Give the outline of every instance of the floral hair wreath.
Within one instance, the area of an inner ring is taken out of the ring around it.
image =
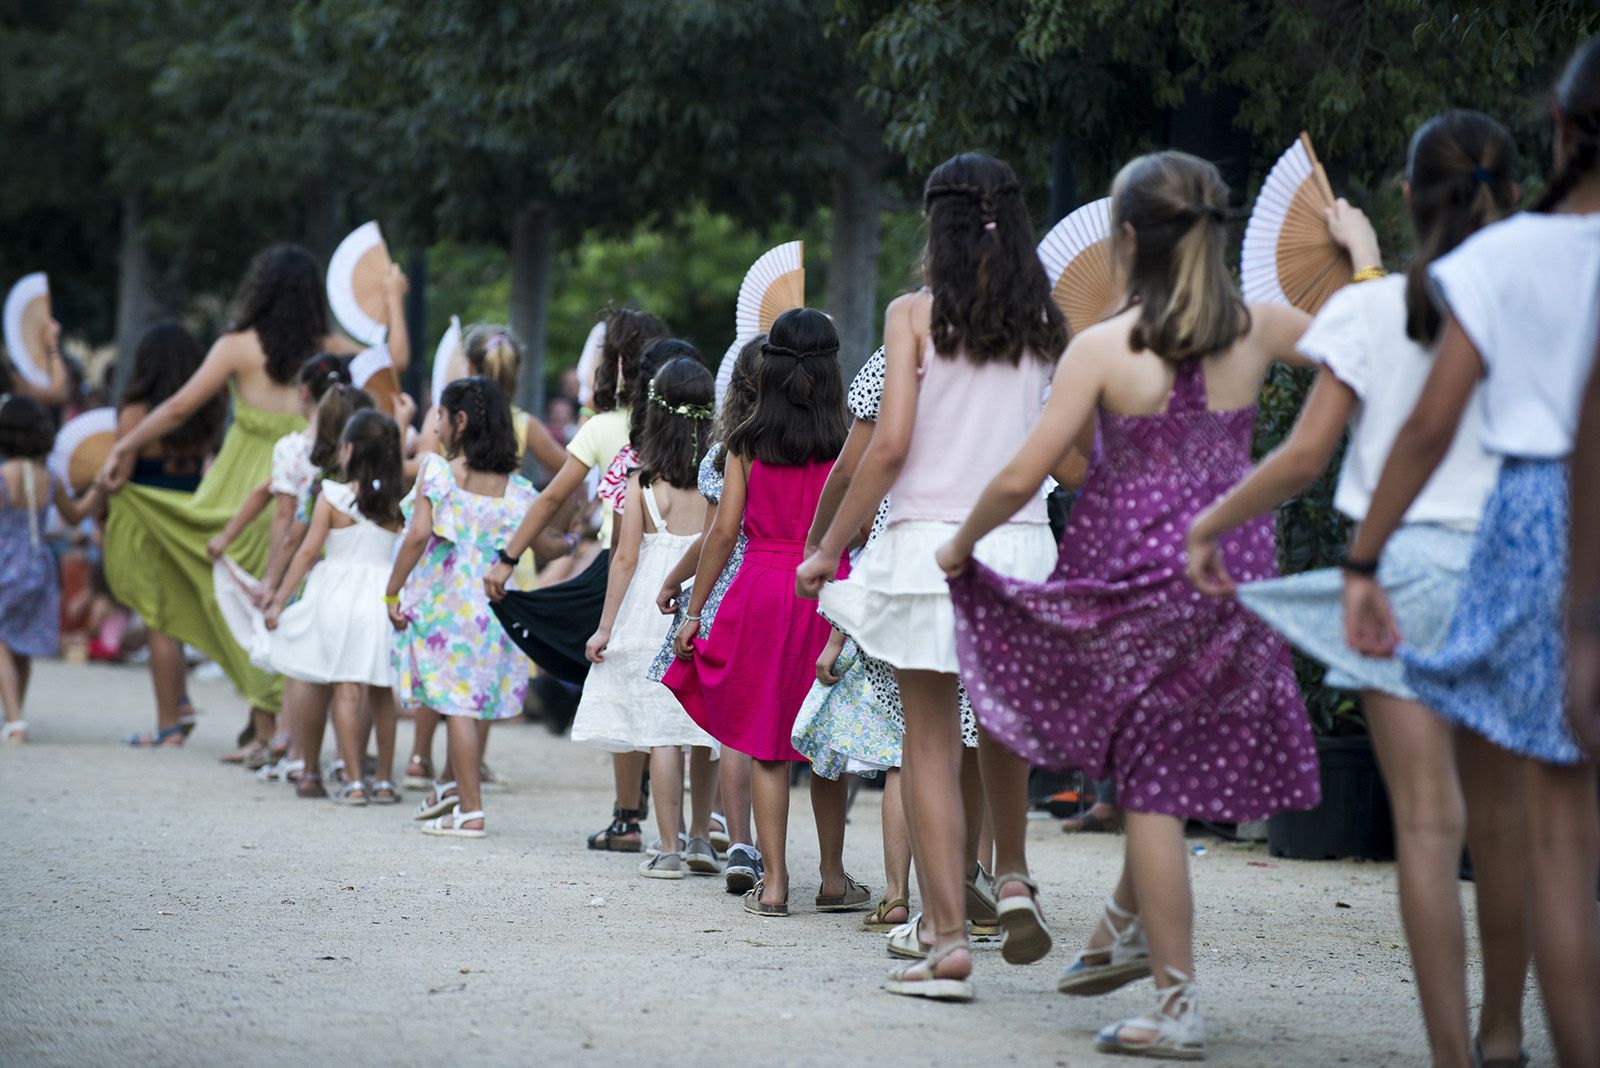
[[[648,398],[649,402],[673,414],[693,420],[712,420],[715,415],[714,407],[707,405],[699,405],[681,404],[673,406],[660,397],[656,390],[653,381],[648,386]]]

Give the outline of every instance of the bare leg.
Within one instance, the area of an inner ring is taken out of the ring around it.
[[[710,839],[710,815],[715,809],[715,798],[718,788],[718,762],[712,760],[710,747],[697,746],[691,749],[689,763],[690,791],[690,815],[688,831],[691,838]]]
[[[910,894],[909,880],[911,857],[910,837],[901,794],[901,771],[892,768],[886,774],[882,806],[882,823],[885,885],[884,900],[909,900]],[[909,918],[909,909],[899,908],[884,916],[885,921],[904,922]]]
[[[23,700],[24,688],[22,683],[23,671],[20,662],[25,662],[26,658],[18,656],[8,647],[0,643],[0,705],[2,703],[6,722],[15,722],[23,719]]]
[[[681,749],[674,746],[660,746],[652,749],[649,754],[651,776],[655,798],[655,808],[662,851],[669,853],[680,851],[679,835],[682,824],[682,806],[684,763]]]
[[[156,705],[158,730],[164,730],[177,724],[181,715],[179,703],[186,690],[186,668],[181,645],[169,635],[151,629],[148,633],[149,667]]]
[[[285,678],[284,700],[286,708],[292,707],[297,710],[292,717],[292,724],[297,736],[293,742],[305,763],[305,774],[320,778],[320,762],[331,692],[331,687]]]
[[[429,768],[433,768],[433,738],[440,719],[440,714],[434,710],[426,707],[417,707],[413,713],[414,737],[411,753],[412,761],[420,756]]]
[[[1562,1065],[1600,1065],[1600,915],[1595,904],[1595,891],[1600,872],[1600,819],[1597,815],[1596,766],[1591,761],[1572,766],[1556,766],[1525,760],[1526,816],[1535,963],[1558,1062]]]
[[[482,798],[478,770],[482,760],[479,748],[480,735],[477,720],[464,716],[446,716],[449,760],[458,788],[459,808],[454,818],[458,827],[481,829],[484,825],[482,818],[460,821],[460,814],[482,811]]]
[[[751,788],[755,821],[763,854],[764,866],[763,892],[760,900],[766,904],[786,904],[789,894],[789,875],[786,863],[787,822],[789,806],[789,763],[784,761],[754,761],[751,774]]]
[[[812,773],[810,777],[810,792],[821,856],[820,866],[821,884],[819,894],[835,896],[844,894],[846,889],[843,856],[848,795],[848,786],[844,775],[834,781]]]
[[[255,734],[254,744],[263,746],[271,744],[276,731],[276,713],[267,709],[257,708],[252,708],[252,723]]]
[[[732,844],[758,845],[753,834],[751,812],[752,761],[749,756],[724,747],[719,762],[719,784],[724,807],[722,811],[727,821],[728,831]]]
[[[1184,821],[1172,816],[1131,812],[1127,814],[1127,865],[1149,943],[1157,989],[1174,984],[1167,969],[1172,968],[1192,978],[1194,974],[1193,939],[1193,907],[1183,835]]]
[[[650,754],[638,752],[613,754],[613,763],[616,803],[618,807],[627,810],[636,810],[640,808],[641,787],[643,771]],[[476,765],[474,771],[476,776]]]
[[[1005,749],[980,728],[979,754],[984,792],[994,829],[996,874],[1028,873],[1025,844],[1028,805],[1028,765]],[[1012,881],[995,886],[996,897],[1025,896],[1032,893],[1024,883]]]
[[[342,682],[333,684],[333,716],[336,745],[341,758],[344,762],[347,783],[357,783],[363,779],[365,736],[361,703],[362,687],[359,683]]]
[[[969,873],[980,860],[993,875],[993,841],[988,808],[986,800],[982,767],[978,750],[963,746],[960,783],[965,823],[965,838],[964,867]],[[985,831],[990,831],[986,844]]]
[[[1361,694],[1378,759],[1390,799],[1397,842],[1397,869],[1401,917],[1406,932],[1433,1064],[1439,1068],[1466,1068],[1470,1055],[1463,924],[1457,881],[1466,817],[1455,768],[1452,729],[1420,704],[1371,690]]]
[[[398,718],[398,714],[392,690],[387,687],[370,687],[366,688],[367,704],[373,724],[376,743],[377,768],[375,778],[380,781],[392,780]]]

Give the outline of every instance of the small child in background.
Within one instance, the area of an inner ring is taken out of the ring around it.
[[[28,396],[0,396],[0,703],[5,713],[0,742],[18,745],[27,741],[28,727],[23,715],[32,657],[56,655],[59,643],[60,601],[59,576],[43,531],[47,509],[52,503],[69,524],[78,524],[104,501],[103,490],[97,484],[76,500],[45,464],[57,433],[48,409]]]

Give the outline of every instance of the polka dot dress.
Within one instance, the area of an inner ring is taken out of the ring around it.
[[[1034,765],[1081,769],[1091,778],[1114,777],[1121,804],[1130,810],[1227,822],[1251,821],[1279,811],[1308,809],[1319,803],[1318,758],[1284,639],[1233,600],[1205,598],[1188,583],[1184,570],[1184,536],[1191,518],[1249,472],[1254,408],[1208,412],[1200,364],[1192,361],[1179,366],[1167,411],[1140,417],[1100,411],[1096,455],[1068,526],[1056,570],[1042,585],[1009,579],[977,563],[951,584],[962,673],[980,723],[1007,747]],[[1261,516],[1222,540],[1228,570],[1241,583],[1277,574],[1271,520]]]

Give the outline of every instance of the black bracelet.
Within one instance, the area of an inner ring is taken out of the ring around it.
[[[499,561],[509,566],[514,567],[518,565],[518,558],[510,555],[502,548],[496,551]]]
[[[1353,558],[1346,553],[1340,557],[1338,564],[1341,570],[1347,573],[1364,577],[1374,577],[1379,569],[1379,563],[1377,559],[1369,560],[1358,560]]]

